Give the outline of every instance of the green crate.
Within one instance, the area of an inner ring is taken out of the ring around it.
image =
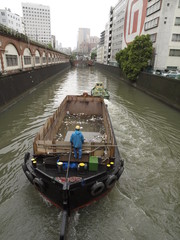
[[[90,156],[89,161],[89,171],[98,171],[98,157],[94,156]]]

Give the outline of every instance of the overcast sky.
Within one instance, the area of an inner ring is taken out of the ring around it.
[[[59,43],[62,43],[62,47],[71,47],[72,49],[76,48],[77,44],[78,28],[90,28],[90,35],[100,37],[100,33],[105,29],[105,25],[108,21],[110,7],[112,6],[114,7],[118,2],[118,0],[57,0],[23,0],[25,1],[19,0],[0,0],[0,9],[4,9],[5,7],[10,8],[12,13],[16,13],[22,17],[22,8],[21,3],[24,2],[33,3],[45,5],[50,7],[51,19],[51,34],[56,36]]]

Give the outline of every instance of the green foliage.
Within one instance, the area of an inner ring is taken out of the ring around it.
[[[92,52],[91,55],[91,59],[93,59],[93,60],[97,57],[97,53],[96,52]]]
[[[48,43],[47,46],[49,49],[53,49],[52,44],[50,43]]]
[[[74,52],[72,55],[71,53],[70,60],[75,60],[76,58],[76,54]]]
[[[151,61],[153,49],[151,40],[150,39],[149,35],[142,35],[140,36],[136,36],[133,42],[130,43],[127,48],[124,49],[120,51],[116,54],[116,60],[119,64],[119,65],[122,70],[127,76],[129,80],[134,81],[135,81],[140,72],[148,66],[148,63],[150,59]]]

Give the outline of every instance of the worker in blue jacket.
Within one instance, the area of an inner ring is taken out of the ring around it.
[[[72,133],[70,140],[71,144],[73,144],[74,150],[74,156],[77,160],[77,152],[79,155],[79,159],[81,159],[82,155],[82,145],[84,142],[84,137],[80,130],[80,126],[77,125],[75,129],[75,131],[76,132]]]

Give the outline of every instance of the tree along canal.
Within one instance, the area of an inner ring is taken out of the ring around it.
[[[0,114],[0,203],[0,240],[30,240],[34,239],[43,240],[58,240],[62,216],[60,210],[45,201],[28,181],[21,167],[25,152],[32,150],[33,138],[45,121],[56,109],[67,94],[81,94],[85,91],[89,92],[96,82],[102,81],[110,93],[110,100],[106,100],[108,107],[120,152],[125,162],[125,170],[115,187],[105,198],[90,206],[73,213],[70,219],[67,234],[67,239],[78,240],[82,239],[115,240],[121,239],[130,240],[134,239],[141,240],[176,240],[180,239],[180,183],[179,179],[180,173],[180,113],[111,76],[92,68],[78,68],[72,69],[59,76],[45,82],[29,95],[10,108]]]

